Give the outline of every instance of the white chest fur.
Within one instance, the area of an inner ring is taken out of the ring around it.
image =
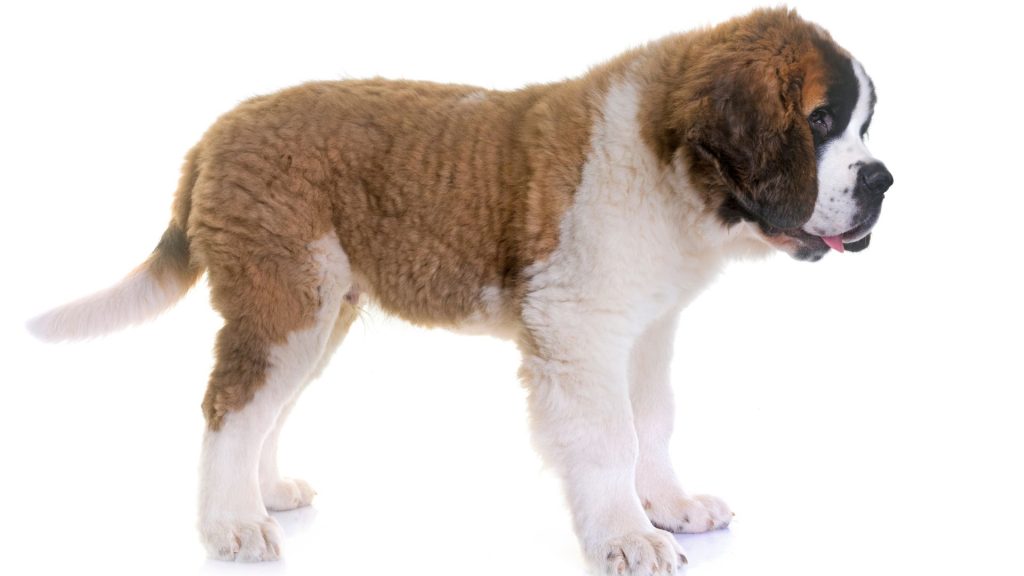
[[[531,270],[530,298],[537,309],[546,309],[545,300],[553,305],[573,300],[583,308],[620,317],[623,330],[635,335],[655,319],[680,309],[712,279],[730,254],[765,251],[768,246],[757,240],[753,229],[741,224],[727,230],[709,211],[689,182],[681,162],[668,168],[657,159],[642,138],[638,119],[640,90],[634,82],[625,79],[613,85],[607,93],[601,117],[597,119],[592,131],[591,150],[573,206],[562,219],[559,248],[543,263]]]

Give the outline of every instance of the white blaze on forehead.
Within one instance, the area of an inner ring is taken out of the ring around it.
[[[865,122],[870,118],[872,106],[872,85],[859,61],[853,60],[852,63],[859,87],[858,94],[858,99],[849,124],[846,131],[847,134],[852,133],[860,140],[860,131]]]
[[[843,132],[825,145],[818,162],[818,195],[814,212],[803,228],[808,233],[820,236],[835,236],[851,230],[860,223],[855,220],[860,209],[854,195],[860,167],[874,160],[862,139],[861,129],[870,117],[872,109],[872,94],[871,83],[859,62],[854,60],[851,65],[858,84],[858,96],[848,124]]]

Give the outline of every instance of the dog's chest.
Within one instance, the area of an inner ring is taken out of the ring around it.
[[[585,166],[574,214],[577,234],[573,239],[581,243],[580,249],[585,251],[587,243],[594,244],[593,257],[602,273],[614,278],[633,295],[635,305],[646,303],[654,308],[676,305],[691,292],[700,289],[718,268],[719,226],[710,222],[704,205],[681,164],[667,166],[658,160],[641,135],[639,119],[640,90],[635,84],[626,81],[612,86],[606,98],[602,119],[595,125],[591,154]]]
[[[711,223],[699,195],[691,187],[682,167],[662,165],[642,139],[637,118],[638,90],[631,82],[623,82],[612,87],[606,97],[602,116],[593,127],[590,153],[583,168],[581,183],[572,206],[562,220],[559,245],[548,261],[539,265],[530,283],[535,306],[543,307],[548,299],[553,307],[559,302],[584,302],[586,307],[616,313],[633,326],[641,326],[684,305],[713,277],[722,261],[718,235],[722,226]]]

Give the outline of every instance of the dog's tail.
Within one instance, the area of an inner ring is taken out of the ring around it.
[[[197,152],[194,148],[187,158],[174,202],[173,215],[171,222],[150,257],[119,283],[104,290],[56,308],[29,321],[27,327],[31,333],[42,340],[51,341],[79,340],[106,334],[153,318],[179,300],[195,284],[202,272],[202,268],[192,257],[186,230],[188,216],[191,210],[192,190],[198,175]]]

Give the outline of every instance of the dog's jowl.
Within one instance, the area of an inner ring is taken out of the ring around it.
[[[374,80],[311,83],[247,101],[218,119],[187,156],[169,224],[151,257],[118,285],[40,316],[29,325],[37,335],[52,340],[85,338],[148,319],[180,299],[205,271],[215,307],[225,317],[203,406],[207,424],[202,450],[200,532],[210,556],[226,560],[268,561],[280,557],[283,537],[269,511],[308,506],[315,493],[304,481],[282,477],[276,463],[278,432],[305,386],[319,374],[356,317],[356,307],[369,303],[417,324],[494,333],[518,343],[537,447],[562,478],[581,547],[596,569],[617,574],[672,574],[686,561],[672,533],[701,532],[727,527],[733,515],[722,499],[686,493],[672,468],[668,446],[674,418],[669,369],[677,315],[730,259],[782,251],[811,262],[830,252],[865,249],[893,177],[863,144],[877,98],[864,67],[821,29],[784,9],[758,11],[708,29],[668,37],[622,55],[576,79],[507,92],[423,82]]]

